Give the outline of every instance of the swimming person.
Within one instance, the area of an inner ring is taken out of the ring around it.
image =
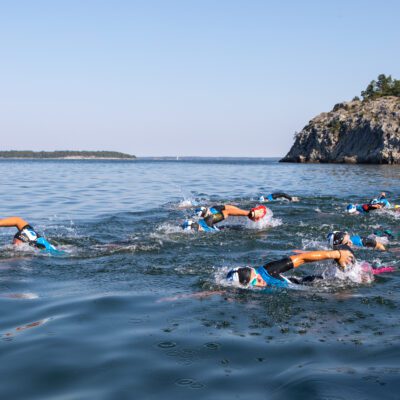
[[[305,263],[315,262],[325,260],[335,260],[339,267],[343,270],[348,266],[354,263],[355,259],[354,256],[350,250],[321,250],[317,251],[306,252],[294,255],[275,261],[270,262],[258,268],[248,267],[250,266],[234,268],[228,272],[226,279],[245,287],[287,287],[291,284],[300,284],[313,281],[316,278],[322,278],[322,276],[307,276],[303,278],[291,277],[288,278],[282,275],[284,273],[300,266]]]
[[[264,197],[265,196],[260,196],[259,199],[260,202],[268,202],[281,199],[285,199],[292,202],[297,202],[299,201],[298,197],[291,196],[285,193],[281,192],[274,192],[276,193],[272,193]]]
[[[374,238],[368,237],[362,237],[358,235],[349,235],[348,232],[342,231],[335,231],[327,234],[327,239],[330,246],[335,249],[335,246],[343,245],[347,245],[351,247],[355,246],[358,247],[366,247],[382,251],[386,251],[385,246]]]
[[[375,199],[372,199],[369,204],[375,205],[373,204],[378,204],[382,205],[383,208],[391,208],[391,204],[389,202],[386,198],[386,194],[385,192],[381,192],[379,197]]]
[[[182,229],[187,230],[210,231],[217,231],[219,230],[216,225],[231,216],[247,217],[251,220],[255,222],[263,218],[267,214],[268,210],[265,206],[260,206],[253,208],[250,210],[244,210],[232,205],[220,205],[222,206],[202,207],[195,210],[196,215],[201,218],[197,222],[193,220],[187,220],[182,225]]]
[[[18,231],[15,235],[13,239],[13,245],[18,246],[22,244],[28,244],[33,247],[46,252],[53,254],[61,254],[65,252],[58,250],[43,237],[39,235],[29,223],[23,219],[15,216],[2,219],[0,219],[0,227],[14,227],[18,229]]]
[[[381,192],[378,198],[373,199],[368,202],[370,203],[360,204],[349,204],[346,209],[347,213],[354,214],[352,213],[360,214],[364,214],[370,212],[370,211],[385,208],[390,208],[392,207],[388,200],[386,198],[386,194],[385,192]]]
[[[367,204],[349,204],[346,208],[346,212],[350,214],[364,214],[368,213],[373,210],[382,209],[383,205],[378,203],[374,204],[369,203]]]

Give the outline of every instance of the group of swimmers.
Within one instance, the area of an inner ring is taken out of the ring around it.
[[[270,262],[258,268],[248,266],[231,269],[228,273],[226,278],[234,283],[243,287],[253,286],[258,287],[276,286],[281,287],[286,287],[291,284],[302,284],[310,282],[323,277],[319,275],[301,278],[295,277],[286,277],[282,274],[306,263],[327,260],[334,260],[342,270],[355,262],[354,247],[366,247],[378,250],[385,251],[385,246],[374,237],[364,237],[357,235],[350,235],[345,231],[335,231],[328,234],[327,240],[332,250],[323,250],[299,253],[279,260]],[[244,210],[232,205],[201,207],[195,210],[195,215],[199,218],[187,220],[181,225],[184,230],[192,230],[210,232],[220,230],[216,225],[231,216],[246,217],[255,222],[261,219],[271,211],[266,207],[262,205],[250,210]],[[385,193],[381,193],[378,199],[371,200],[367,206],[362,204],[361,209],[378,209],[390,206]],[[259,197],[259,202],[265,202],[283,199],[290,201],[299,201],[298,198],[281,192]],[[349,207],[346,208],[349,213],[354,213]]]
[[[248,266],[231,269],[226,276],[227,280],[235,283],[242,287],[266,287],[271,286],[286,287],[291,284],[302,284],[313,281],[321,276],[308,276],[303,278],[293,277],[286,277],[282,274],[303,264],[325,260],[335,260],[340,269],[344,270],[355,261],[353,247],[367,247],[382,251],[386,250],[385,246],[373,237],[362,237],[358,235],[350,235],[345,231],[335,231],[328,234],[327,240],[332,250],[322,250],[305,252],[299,251],[294,255],[275,261],[269,262],[258,268]],[[195,210],[197,220],[192,219],[184,222],[182,226],[183,230],[192,230],[210,232],[219,230],[217,224],[232,216],[245,217],[254,222],[259,221],[271,212],[264,204],[246,211],[230,204],[207,207],[201,207]],[[0,220],[0,227],[14,227],[18,230],[13,239],[13,245],[19,246],[24,244],[54,255],[59,255],[63,253],[42,236],[26,221],[19,217],[9,217]],[[349,213],[360,212],[367,212],[378,209],[390,207],[390,203],[387,201],[385,193],[381,193],[378,198],[360,206],[356,205],[350,205],[346,208]],[[289,201],[300,201],[297,197],[290,196],[285,193],[272,193],[267,196],[261,196],[259,200],[263,202],[273,201],[279,199],[285,199]],[[355,212],[350,206],[356,207]]]

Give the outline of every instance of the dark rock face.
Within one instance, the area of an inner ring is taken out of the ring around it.
[[[313,119],[301,132],[296,135],[295,142],[287,155],[280,162],[359,163],[394,164],[400,164],[400,97],[383,97],[378,99],[364,102],[356,101],[337,104],[330,113],[322,113]]]

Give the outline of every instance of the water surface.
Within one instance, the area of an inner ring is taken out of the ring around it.
[[[397,235],[400,216],[392,212],[378,212],[365,216],[347,216],[342,212],[347,203],[368,200],[384,190],[400,204],[399,167],[381,166],[280,164],[273,160],[138,161],[0,161],[1,191],[1,216],[19,215],[68,253],[65,257],[39,256],[30,250],[16,251],[9,244],[16,230],[0,229],[0,312],[1,398],[20,399],[122,399],[141,398],[284,399],[398,399],[400,371],[399,321],[400,289],[399,273],[378,276],[370,285],[335,278],[307,290],[285,290],[255,291],[226,287],[219,278],[229,267],[241,265],[261,265],[267,261],[288,255],[294,249],[324,248],[326,233],[338,228],[365,235],[377,229],[389,228]],[[285,191],[302,199],[299,203],[275,202],[269,205],[274,214],[272,226],[262,226],[238,219],[226,221],[227,228],[217,234],[185,233],[178,226],[191,214],[194,201],[207,205],[229,203],[248,209],[256,205],[258,196],[272,191]],[[356,256],[373,264],[400,266],[398,252],[378,253],[361,249]],[[304,273],[329,272],[336,267],[328,262],[303,267]],[[398,234],[390,246],[400,246]]]

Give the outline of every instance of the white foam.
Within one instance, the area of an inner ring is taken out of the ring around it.
[[[193,230],[183,230],[180,225],[172,224],[168,223],[164,223],[159,225],[156,227],[156,232],[159,233],[167,234],[184,233],[191,233],[195,231]],[[152,233],[154,234],[150,234],[150,236],[154,235],[156,234]]]
[[[283,224],[282,220],[279,218],[275,218],[274,219],[272,210],[268,209],[267,213],[263,218],[259,220],[254,222],[255,221],[247,220],[246,223],[246,228],[251,229],[262,230],[268,227],[274,227],[279,226]]]
[[[344,272],[338,268],[336,270],[335,277],[341,280],[349,280],[352,282],[362,284],[369,284],[374,281],[374,277],[372,269],[372,266],[368,263],[364,261],[357,261],[353,266],[347,267]]]
[[[198,203],[194,199],[188,198],[189,199],[185,199],[179,202],[177,207],[180,209],[184,209],[193,207],[197,205]]]
[[[313,249],[317,248],[318,249],[329,249],[326,242],[324,240],[324,242],[311,239],[302,239],[302,247],[304,250],[309,249]]]
[[[392,218],[397,220],[400,219],[400,211],[395,211],[395,209],[382,209],[381,212],[386,214],[388,216]]]

